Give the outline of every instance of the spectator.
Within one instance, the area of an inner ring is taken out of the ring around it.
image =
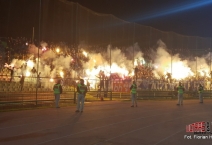
[[[87,90],[90,91],[90,83],[87,79]]]
[[[37,76],[37,87],[40,88],[41,88],[41,72],[39,72]]]
[[[32,77],[35,77],[36,75],[37,70],[36,70],[34,66],[31,70]]]
[[[200,83],[198,88],[199,98],[200,102],[198,103],[203,103],[203,96],[202,95],[203,91],[203,87]]]
[[[25,77],[26,76],[22,75],[20,80],[21,90],[22,91],[24,84]]]
[[[13,67],[9,69],[10,71],[10,81],[11,83],[13,79],[14,81],[14,67]]]

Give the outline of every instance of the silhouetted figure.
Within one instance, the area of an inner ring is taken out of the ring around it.
[[[31,70],[31,74],[33,75],[30,76],[35,77],[36,75],[37,70],[36,70],[34,66]]]
[[[87,79],[87,91],[90,91],[90,83]]]
[[[139,71],[137,67],[137,65],[134,69],[135,79],[136,81],[138,76],[136,75],[138,75],[138,71]]]
[[[104,82],[105,76],[104,71],[101,72],[100,81],[100,90],[102,90],[103,89],[104,91]]]
[[[14,67],[10,68],[9,67],[10,73],[10,81],[11,83],[13,79],[14,81]]]
[[[109,78],[107,76],[105,79],[105,87],[106,91],[108,91],[109,85]]]
[[[41,72],[39,72],[37,76],[37,87],[40,88],[41,88]]]
[[[20,88],[21,86],[21,92],[23,89],[25,77],[23,74],[20,79],[20,86],[21,84]]]
[[[167,78],[167,83],[169,81],[171,84],[171,78],[172,80],[171,73],[168,73],[166,74]]]
[[[200,102],[198,103],[203,103],[203,98],[202,94],[204,89],[202,85],[200,83],[198,89],[199,96],[199,100]]]
[[[96,76],[100,79],[100,92],[103,88],[104,91],[104,82],[105,76],[104,71],[100,70],[99,75],[100,76]]]

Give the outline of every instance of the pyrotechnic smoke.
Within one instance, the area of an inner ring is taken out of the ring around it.
[[[70,65],[74,59],[69,55],[63,55],[70,50],[65,46],[62,50],[66,52],[60,52],[57,54],[53,50],[40,51],[39,72],[41,72],[41,76],[45,77],[54,78],[59,75],[64,78],[64,70],[66,70],[76,73],[81,76],[80,77],[88,79],[98,79],[99,73],[100,71],[104,71],[105,75],[108,76],[112,73],[117,73],[121,77],[132,75],[134,71],[134,67],[138,65],[143,65],[144,61],[143,54],[136,42],[134,45],[124,50],[118,48],[114,48],[109,45],[105,52],[98,53],[86,52],[84,50],[84,55],[89,58],[87,63],[83,63],[83,69],[82,73],[78,71],[74,72]],[[206,60],[208,59],[208,55],[201,57],[197,57],[196,60],[186,60],[179,57],[179,53],[172,56],[165,44],[165,43],[160,40],[157,43],[158,47],[154,52],[152,49],[151,58],[154,65],[145,67],[153,67],[153,72],[156,78],[160,78],[168,73],[172,73],[172,77],[178,80],[193,76],[198,72],[202,76],[208,76],[210,72],[209,66]],[[17,69],[16,73],[19,74],[27,73],[23,70],[30,72],[33,66],[37,69],[37,65],[38,61],[37,59],[38,48],[33,45],[29,45],[29,50],[30,54],[28,59],[24,60],[20,60],[14,59],[11,63],[11,65],[16,67]],[[44,42],[40,45],[45,48],[48,44]],[[27,64],[24,69],[23,64]],[[87,47],[83,45],[84,49]],[[134,62],[132,61],[134,57]]]
[[[191,68],[191,69],[194,73],[195,75],[197,72],[197,75],[204,76],[205,76],[209,77],[210,75],[210,66],[207,62],[207,56],[204,56],[200,57],[195,57],[195,60],[189,61],[189,65]]]
[[[127,54],[127,55],[118,48],[113,48],[109,45],[107,49],[107,52],[103,53],[90,53],[89,55],[90,61],[84,64],[84,69],[85,69],[88,76],[90,78],[96,79],[96,77],[99,74],[100,70],[103,71],[108,77],[110,74],[111,73],[116,73],[120,75],[121,76],[125,76],[129,75],[133,72],[134,68],[133,63],[133,59],[127,59],[133,56],[131,56],[131,55],[133,47],[126,49],[129,50],[130,54]],[[135,58],[143,59],[142,57],[143,53],[141,51],[137,51],[139,50],[139,47],[136,43],[134,47]]]
[[[143,54],[138,44],[139,43],[135,43],[134,45],[127,48],[126,50],[127,54],[126,57],[130,60],[134,59],[133,58],[133,56],[136,60],[136,58],[140,58],[143,57]]]
[[[171,55],[166,51],[166,47],[164,43],[163,43],[160,39],[157,44],[158,44],[158,47],[155,53],[154,54],[153,56],[152,54],[152,60],[154,61],[154,65],[157,70],[155,71],[159,73],[158,76],[162,75],[166,69],[167,70],[171,65]]]
[[[53,65],[55,66],[52,72],[51,73],[51,77],[55,77],[55,74],[59,76],[59,74],[62,78],[63,77],[65,76],[61,75],[61,71],[63,74],[65,69],[70,69],[70,63],[72,59],[70,56],[66,57],[62,56],[58,57],[58,58],[56,57],[52,63],[52,65]]]
[[[108,52],[111,51],[111,60],[112,64],[116,64],[121,68],[123,68],[129,71],[132,71],[133,69],[133,62],[132,60],[128,60],[126,56],[122,51],[121,53],[121,50],[117,48],[111,50],[109,49],[107,49]],[[120,71],[119,73],[121,73]]]
[[[56,58],[56,54],[51,50],[49,50],[45,52],[44,51],[43,55],[40,55],[40,58],[44,60],[47,59],[55,59]]]
[[[172,73],[172,77],[179,80],[180,79],[189,78],[187,77],[195,76],[197,71],[197,75],[204,76],[209,76],[209,66],[207,63],[206,58],[209,56],[195,57],[195,60],[190,60],[188,59],[186,60],[179,57],[179,54],[176,54],[172,56],[171,55],[167,50],[165,43],[163,43],[160,39],[157,44],[158,44],[158,48],[157,48],[156,52],[153,53],[152,58],[154,62],[154,66],[155,68],[154,73],[156,77],[161,77],[159,76],[164,75],[167,73]]]
[[[173,78],[178,79],[183,79],[187,77],[192,76],[194,75],[192,71],[191,70],[188,65],[188,61],[186,60],[181,60],[183,59],[179,58],[179,54],[173,55],[173,56],[166,50],[168,50],[165,44],[165,43],[160,40],[157,42],[158,46],[158,47],[155,53],[154,52],[155,56],[153,56],[154,66],[155,68],[154,73],[156,76],[157,77],[166,76],[167,73],[171,73]]]
[[[45,42],[43,41],[40,43],[41,47],[47,47],[49,45]]]

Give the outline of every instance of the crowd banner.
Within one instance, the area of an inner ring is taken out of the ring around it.
[[[130,87],[129,89],[130,85],[129,87],[130,84],[127,82],[115,83],[114,81],[113,86],[113,92],[130,92]]]

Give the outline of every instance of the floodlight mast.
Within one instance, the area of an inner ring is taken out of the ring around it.
[[[37,100],[38,92],[38,84],[39,80],[38,80],[39,66],[39,60],[40,60],[39,56],[40,58],[39,53],[40,42],[41,38],[40,39],[41,31],[41,12],[42,0],[40,0],[39,3],[39,21],[38,36],[38,52],[37,67],[37,72],[36,87],[36,106],[38,102]]]

